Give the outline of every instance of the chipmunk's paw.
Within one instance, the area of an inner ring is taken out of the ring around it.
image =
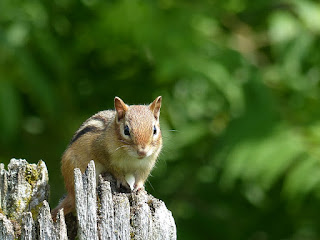
[[[138,182],[134,184],[134,188],[133,191],[136,192],[141,190],[145,190],[143,183],[144,182]]]

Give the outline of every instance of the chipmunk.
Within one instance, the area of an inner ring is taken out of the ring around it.
[[[132,191],[136,191],[144,188],[144,184],[154,165],[162,147],[162,139],[159,120],[162,96],[158,96],[150,105],[126,105],[119,97],[115,97],[114,102],[115,110],[109,110],[101,111],[86,120],[75,133],[68,147],[62,157],[62,164],[61,168],[65,184],[67,191],[67,195],[51,213],[54,219],[59,209],[64,208],[65,215],[74,210],[75,206],[74,179],[73,168],[79,168],[83,173],[91,159],[94,160],[96,169],[96,176],[103,172],[107,172],[113,175],[117,182],[117,187],[124,186]]]

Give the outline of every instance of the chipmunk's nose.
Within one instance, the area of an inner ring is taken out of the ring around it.
[[[147,151],[145,147],[138,147],[137,152],[138,156],[141,158],[145,157],[147,155]]]

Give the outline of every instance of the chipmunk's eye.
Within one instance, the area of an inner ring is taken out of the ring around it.
[[[129,127],[126,125],[125,124],[124,131],[124,135],[130,136],[130,134]]]
[[[153,134],[156,135],[157,131],[157,129],[155,125],[153,128]]]

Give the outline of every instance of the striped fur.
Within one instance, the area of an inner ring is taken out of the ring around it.
[[[114,111],[107,110],[105,111],[101,111],[94,115],[84,122],[76,132],[72,138],[70,142],[69,146],[71,145],[81,137],[86,134],[89,133],[96,133],[105,130],[108,124],[108,121],[110,121],[110,116],[114,116]]]

